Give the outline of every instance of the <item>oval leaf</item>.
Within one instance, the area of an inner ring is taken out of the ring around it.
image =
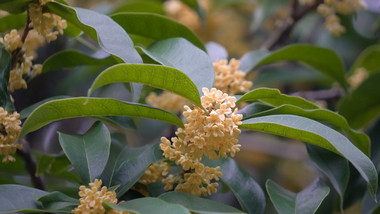
[[[205,165],[213,167],[220,166],[221,168],[222,175],[221,179],[228,187],[234,194],[237,199],[243,210],[249,213],[256,214],[260,214],[264,213],[265,208],[266,204],[265,197],[264,193],[259,184],[246,172],[237,164],[235,160],[228,158],[229,159],[224,159],[209,161],[211,160],[205,160]]]
[[[351,128],[345,118],[338,114],[329,110],[321,109],[307,109],[307,110],[294,106],[285,104],[275,108],[269,109],[265,111],[259,112],[252,115],[246,117],[244,120],[249,118],[256,117],[271,115],[280,114],[289,114],[296,115],[309,118],[315,120],[324,122],[334,126],[336,128],[344,131],[349,137],[357,148],[359,148],[362,152],[368,156],[370,155],[370,148],[371,142],[369,137],[364,133],[355,130]]]
[[[228,58],[228,53],[226,49],[221,45],[217,43],[213,42],[208,42],[206,45],[206,49],[208,54],[213,62],[217,60],[227,60]]]
[[[0,185],[0,213],[7,213],[22,212],[25,210],[36,210],[40,209],[42,204],[36,200],[39,198],[49,193],[47,192],[25,186],[8,184],[10,185]]]
[[[114,173],[111,177],[111,186],[120,185],[120,186],[117,190],[118,196],[122,195],[131,187],[136,183],[143,174],[147,168],[153,163],[163,159],[162,151],[159,146],[159,144],[153,144],[155,145],[144,146],[146,147],[134,148],[126,147],[119,155],[114,168]]]
[[[107,208],[122,211],[129,211],[134,212],[138,214],[150,214],[153,212],[156,214],[190,214],[190,211],[188,210],[184,207],[180,205],[166,202],[165,201],[158,198],[146,197],[145,197],[124,202],[117,205],[106,202],[102,204]]]
[[[79,8],[71,7],[60,3],[54,2],[49,2],[46,6],[50,12],[54,13],[60,16],[68,21],[72,23],[94,39],[98,42],[101,48],[105,51],[121,59],[125,62],[130,63],[142,63],[142,59],[136,50],[132,41],[126,32],[115,22],[111,18],[107,16],[90,10]]]
[[[270,115],[272,116],[267,116],[252,118],[244,121],[240,128],[266,132],[307,142],[324,148],[337,153],[341,155],[351,162],[365,180],[369,190],[373,196],[376,194],[378,177],[377,176],[376,169],[370,159],[350,142],[347,138],[338,132],[320,123],[310,119],[298,116],[290,115]]]
[[[180,71],[176,69],[169,67],[157,65],[137,64],[119,64],[114,66],[107,69],[97,76],[97,77],[90,88],[88,94],[90,96],[94,90],[100,87],[111,83],[122,82],[131,82],[140,83],[172,92],[187,98],[195,104],[201,106],[200,98],[197,87],[195,85],[187,75]]]
[[[103,171],[109,156],[110,150],[111,139],[110,134],[106,126],[100,122],[96,122],[84,135],[70,135],[58,132],[59,136],[59,141],[62,148],[64,152],[72,164],[74,168],[86,184],[91,182],[98,178]]]
[[[356,128],[360,128],[365,125],[374,120],[380,113],[380,98],[379,94],[380,88],[380,72],[376,72],[367,79],[363,81],[361,85],[350,94],[349,94],[342,99],[339,104],[339,113],[345,117],[349,123],[351,127]]]
[[[343,88],[347,89],[347,83],[345,77],[345,68],[342,60],[336,53],[336,52],[330,49],[316,46],[312,45],[300,44],[296,44],[294,45],[290,45],[276,51],[268,55],[264,52],[258,55],[262,59],[258,60],[256,59],[257,55],[252,53],[252,57],[249,53],[245,58],[251,58],[252,62],[250,63],[244,63],[243,69],[247,71],[251,70],[256,67],[276,62],[285,61],[296,61],[307,65],[332,78],[338,82]]]
[[[311,214],[315,213],[322,202],[329,193],[329,187],[324,184],[320,179],[316,179],[313,183],[300,192],[296,194],[285,189],[280,186],[274,182],[269,179],[266,183],[266,188],[270,198],[279,214],[293,214],[297,213],[304,214]]]
[[[112,15],[111,14],[111,18],[121,26],[124,30],[130,34],[133,34],[156,40],[160,40],[177,37],[181,37],[187,40],[192,43],[200,49],[205,50],[205,47],[199,38],[188,28],[184,25],[180,23],[161,15],[150,13],[125,12]]]
[[[20,13],[22,14],[13,14],[5,16],[0,18],[0,32],[2,32],[13,29],[17,29],[21,28],[25,25],[26,19],[26,14],[24,13]]]
[[[50,101],[40,106],[33,111],[23,125],[20,133],[17,139],[20,139],[28,133],[36,130],[52,122],[59,120],[71,118],[82,117],[105,116],[126,116],[155,119],[159,120],[183,127],[181,120],[176,116],[166,111],[141,104],[121,101],[107,98],[93,98],[79,97],[77,98],[72,98]]]
[[[278,89],[264,88],[258,88],[246,93],[236,101],[238,102],[249,101],[253,102],[254,101],[259,101],[275,106],[279,106],[283,104],[290,104],[305,109],[318,109],[319,107],[313,103],[306,100],[300,97],[290,96],[281,93]]]
[[[319,147],[315,146],[311,144],[306,144],[308,153],[311,159],[322,172],[328,177],[332,185],[338,194],[340,198],[340,208],[343,214],[343,208],[344,196],[349,180],[350,168],[347,160],[336,154]]]
[[[28,8],[28,4],[34,0],[1,0],[0,2],[0,6],[1,10],[4,10],[11,13],[23,13]]]
[[[255,68],[258,63],[259,62],[263,59],[269,55],[270,55],[270,51],[262,50],[253,50],[255,51],[251,51],[243,55],[240,59],[240,63],[239,70],[240,70],[246,73],[250,72],[251,70]]]
[[[99,59],[88,56],[85,54],[75,50],[66,50],[56,53],[45,60],[44,64],[43,62],[42,73],[43,73],[64,68],[72,68],[78,66],[95,66],[112,65],[117,63],[117,61],[111,56],[101,59]]]
[[[198,197],[195,196],[187,193],[181,192],[177,192],[173,191],[171,192],[165,193],[159,196],[159,198],[167,202],[174,204],[179,204],[185,207],[191,211],[196,213],[203,214],[217,214],[215,213],[224,214],[222,213],[229,214],[235,214],[242,213],[241,211],[237,209],[227,205],[211,200]]]
[[[186,40],[182,38],[174,38],[165,40],[158,41],[153,44],[147,49],[141,48],[149,57],[163,65],[175,68],[183,72],[194,82],[198,89],[199,94],[203,95],[202,88],[205,87],[209,89],[213,87],[215,76],[213,65],[208,55],[204,52],[196,47]]]
[[[365,49],[359,56],[356,60],[353,66],[351,67],[350,72],[352,75],[354,71],[359,68],[364,68],[371,73],[372,72],[379,71],[380,69],[380,65],[379,61],[380,57],[380,45],[374,45]]]

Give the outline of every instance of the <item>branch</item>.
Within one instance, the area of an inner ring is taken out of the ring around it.
[[[301,91],[290,94],[293,96],[298,96],[304,98],[308,100],[324,100],[338,98],[342,97],[344,95],[344,91],[340,88],[334,87],[333,88],[325,90],[311,91]]]
[[[31,21],[30,18],[29,14],[29,10],[27,10],[27,18],[21,38],[21,42],[24,43],[29,32],[32,28],[30,26]],[[18,48],[11,53],[12,57],[12,67],[14,67],[18,61],[18,56],[21,50],[21,48]]]
[[[46,190],[46,187],[41,177],[37,176],[36,173],[37,168],[35,160],[32,157],[30,153],[30,149],[29,144],[28,142],[24,140],[23,146],[23,150],[17,150],[17,154],[24,160],[24,164],[25,168],[30,176],[31,181],[34,187],[41,190]]]
[[[299,10],[298,5],[298,0],[292,0],[290,4],[290,14],[287,18],[285,24],[262,45],[260,49],[265,50],[271,50],[276,46],[285,40],[289,35],[295,24],[307,14],[311,11],[315,9],[322,3],[323,3],[323,0],[316,0],[314,4],[303,8],[302,10]]]

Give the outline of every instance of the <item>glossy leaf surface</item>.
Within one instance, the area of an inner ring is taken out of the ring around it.
[[[298,116],[290,115],[270,115],[272,116],[267,116],[252,118],[244,121],[240,128],[265,132],[287,137],[296,139],[310,143],[324,148],[337,153],[344,157],[353,164],[353,165],[358,171],[366,182],[369,190],[373,196],[375,195],[377,190],[377,183],[378,179],[375,167],[369,158],[357,148],[344,136],[338,132],[320,123],[310,119]]]
[[[201,106],[200,98],[197,87],[195,85],[188,76],[179,70],[169,67],[157,65],[139,64],[118,64],[107,69],[97,76],[89,90],[88,94],[90,95],[95,90],[100,87],[111,83],[122,82],[130,82],[139,83],[147,85],[169,91],[180,95],[188,99],[197,105]]]
[[[380,66],[379,62],[380,56],[380,45],[373,45],[364,50],[359,56],[356,60],[353,66],[351,67],[350,71],[351,75],[356,69],[361,68],[365,68],[369,73],[375,72],[380,70]]]
[[[106,98],[94,98],[78,97],[76,98],[72,98],[50,101],[41,105],[33,111],[25,122],[19,135],[19,140],[28,133],[36,130],[52,122],[63,119],[82,117],[105,116],[126,116],[155,119],[163,121],[182,127],[183,125],[178,117],[168,112],[148,106],[136,103],[124,102],[118,100]]]
[[[203,214],[214,214],[218,213],[223,214],[232,214],[244,213],[239,210],[230,206],[215,201],[202,198],[194,196],[190,194],[182,192],[176,192],[175,191],[171,192],[165,193],[159,196],[159,198],[167,202],[174,204],[179,204],[185,207],[191,211],[196,213]]]
[[[84,135],[72,135],[61,133],[59,133],[59,141],[62,148],[64,152],[72,164],[77,173],[79,174],[85,184],[95,181],[95,177],[96,178],[100,176],[103,171],[107,161],[110,153],[110,149],[111,139],[110,134],[106,126],[100,122],[96,122]]]
[[[270,198],[279,214],[289,214],[300,213],[311,214],[315,213],[322,202],[329,192],[329,187],[320,180],[316,179],[313,183],[300,192],[296,194],[287,190],[270,180],[266,181],[266,188]]]
[[[180,205],[166,202],[165,201],[158,198],[146,197],[145,198],[141,198],[128,201],[116,205],[105,202],[103,204],[107,207],[111,208],[115,210],[126,211],[132,211],[138,214],[148,214],[152,213],[153,209],[155,214],[190,214],[190,211],[184,207]]]
[[[163,65],[175,68],[185,73],[194,83],[198,87],[199,94],[203,95],[202,88],[205,87],[209,89],[213,87],[215,76],[213,65],[208,55],[200,49],[196,47],[186,40],[182,38],[174,38],[165,40],[158,41],[153,44],[147,49],[142,49],[149,57]]]
[[[361,85],[350,94],[349,94],[342,99],[339,105],[339,113],[345,117],[349,123],[353,128],[359,128],[367,124],[377,117],[380,113],[380,98],[379,94],[380,88],[380,72],[377,72],[373,74],[372,73],[371,77],[363,81]]]
[[[265,197],[264,193],[259,184],[243,169],[237,164],[235,160],[230,158],[228,159],[222,159],[214,161],[207,160],[205,163],[208,166],[213,167],[220,166],[221,168],[222,175],[221,179],[228,187],[234,194],[237,199],[243,210],[251,214],[260,214],[264,213],[265,208],[266,204]]]
[[[118,62],[111,56],[102,59],[94,58],[83,53],[75,50],[65,50],[57,53],[51,56],[47,59],[45,60],[43,64],[42,73],[46,73],[47,72],[65,68],[72,68],[78,66],[100,66],[116,64]]]
[[[117,190],[118,195],[122,195],[131,187],[136,183],[143,174],[146,168],[150,166],[153,163],[163,159],[162,151],[159,146],[159,144],[152,144],[154,145],[143,146],[145,147],[135,148],[125,147],[123,151],[119,155],[114,168],[114,173],[111,180],[111,186],[120,185],[120,186]]]
[[[36,199],[49,193],[47,192],[25,186],[8,184],[9,185],[0,185],[0,213],[5,213],[22,212],[28,210],[36,210],[40,209],[42,204]]]
[[[258,88],[246,93],[236,101],[238,102],[249,101],[260,101],[274,106],[278,106],[284,104],[289,104],[300,107],[304,109],[318,109],[319,107],[313,103],[306,100],[300,97],[290,96],[281,93],[278,89],[266,88]]]
[[[62,4],[55,2],[51,2],[45,5],[50,11],[60,16],[70,22],[90,36],[97,41],[102,49],[107,52],[113,55],[118,57],[127,63],[142,63],[142,59],[135,49],[132,41],[126,32],[116,23],[109,17],[105,15],[90,10],[79,8],[72,7]]]
[[[180,23],[161,15],[150,13],[136,13],[130,12],[128,13],[118,13],[111,16],[112,19],[125,29],[124,30],[130,34],[134,34],[155,40],[162,40],[177,37],[181,37],[187,40],[199,48],[205,51],[205,47],[200,39],[188,28],[184,25]]]
[[[347,87],[347,83],[345,79],[345,68],[342,60],[336,53],[336,52],[330,49],[316,46],[312,45],[300,44],[295,44],[293,45],[289,45],[283,48],[268,54],[264,52],[253,52],[247,55],[242,58],[243,70],[247,71],[251,70],[256,67],[276,62],[285,61],[296,61],[306,65],[313,68],[335,80],[343,87],[346,88]],[[246,60],[251,62],[245,62]],[[259,60],[257,59],[262,58]]]

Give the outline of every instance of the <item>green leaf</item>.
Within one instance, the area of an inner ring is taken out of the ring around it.
[[[249,118],[256,117],[271,115],[280,114],[289,114],[296,115],[323,122],[332,125],[339,130],[343,130],[349,137],[357,148],[358,148],[365,154],[369,157],[370,155],[370,148],[371,142],[368,136],[364,133],[350,128],[345,118],[338,114],[329,110],[321,109],[307,109],[307,110],[291,105],[285,104],[274,108],[254,114],[244,118],[244,120]]]
[[[121,101],[107,98],[94,98],[78,97],[76,98],[72,98],[50,101],[41,105],[33,111],[23,125],[18,138],[20,139],[27,134],[55,121],[64,119],[82,117],[105,116],[126,116],[155,119],[159,120],[183,127],[181,120],[176,116],[168,112],[155,108],[141,104]]]
[[[350,94],[347,95],[340,101],[338,111],[339,109],[339,114],[343,115],[349,123],[351,127],[356,128],[360,128],[377,118],[380,113],[380,98],[379,94],[380,88],[380,72],[376,72],[367,79],[363,81],[361,85]]]
[[[227,60],[228,58],[228,53],[226,49],[221,45],[217,43],[213,42],[208,42],[206,45],[206,50],[208,54],[213,62],[217,60]]]
[[[90,88],[88,94],[89,97],[93,92],[95,90],[100,87],[111,83],[122,82],[129,82],[140,83],[173,92],[184,97],[188,99],[198,106],[201,106],[200,98],[197,87],[195,85],[188,76],[179,70],[169,67],[157,65],[137,64],[118,64],[107,69],[97,76]]]
[[[162,3],[158,1],[154,0],[143,0],[145,1],[137,0],[130,0],[120,6],[115,10],[111,13],[130,12],[147,12],[160,14],[164,15],[166,13],[165,12],[162,6]]]
[[[56,96],[45,99],[23,109],[20,113],[20,120],[27,118],[33,111],[41,105],[47,102],[54,100],[69,98],[69,96],[61,95],[63,96]]]
[[[136,13],[131,12],[127,13],[118,13],[111,16],[111,18],[121,26],[123,27],[125,31],[129,34],[133,34],[156,40],[160,40],[177,37],[181,37],[187,40],[199,48],[205,51],[205,47],[200,39],[188,28],[184,25],[180,23],[161,15],[150,13]]]
[[[27,8],[29,3],[33,1],[31,0],[1,0],[0,3],[0,10],[4,10],[11,13],[20,13],[25,12],[25,11]]]
[[[94,58],[82,53],[75,50],[63,50],[47,58],[43,64],[42,71],[42,73],[44,73],[64,68],[72,68],[78,66],[95,66],[112,65],[117,63],[117,61],[111,56],[101,59]]]
[[[133,148],[127,147],[120,153],[117,161],[115,167],[115,171],[110,186],[121,185],[117,190],[118,197],[122,195],[131,187],[135,184],[144,173],[146,168],[153,163],[163,159],[162,151],[159,146],[159,144],[155,144],[137,148]]]
[[[58,210],[69,207],[71,212],[72,208],[70,207],[76,206],[80,204],[79,200],[68,196],[60,192],[56,191],[55,191],[38,198],[38,201],[41,202],[44,208],[45,209],[54,210]]]
[[[24,13],[20,14],[13,14],[5,16],[1,18],[0,19],[0,32],[4,32],[8,30],[21,28],[25,25],[26,19],[26,14]]]
[[[369,190],[373,197],[376,193],[377,189],[377,183],[378,179],[375,167],[369,158],[356,147],[344,136],[338,132],[320,123],[310,119],[298,116],[290,115],[270,115],[272,116],[267,116],[252,118],[244,121],[240,128],[266,132],[303,141],[319,146],[339,154],[344,157],[353,164],[353,165],[358,171],[366,182]]]
[[[270,198],[279,214],[287,214],[304,213],[311,214],[315,213],[322,202],[329,193],[329,187],[324,184],[320,179],[316,179],[313,183],[300,192],[296,194],[285,189],[280,186],[274,182],[269,179],[266,183],[266,188]]]
[[[356,69],[360,68],[364,68],[369,72],[371,73],[380,70],[380,66],[379,62],[380,56],[380,45],[372,45],[367,48],[360,54],[351,68],[349,74],[353,74]]]
[[[237,113],[243,115],[243,120],[250,118],[259,113],[267,111],[274,108],[273,107],[273,106],[265,104],[259,102],[256,102],[252,103],[239,110]]]
[[[242,208],[245,211],[252,214],[260,214],[264,213],[265,208],[266,204],[265,197],[264,193],[259,184],[246,172],[237,164],[235,160],[229,158],[227,159],[223,159],[211,161],[209,160],[204,160],[206,165],[212,167],[220,166],[221,168],[222,175],[221,179],[228,187],[234,194]]]
[[[163,194],[159,196],[159,199],[161,199],[169,203],[175,204],[179,204],[183,206],[193,212],[201,214],[214,214],[218,213],[220,214],[227,213],[232,214],[244,213],[239,210],[230,206],[215,201],[194,196],[190,194],[182,192],[178,192],[172,191],[173,192],[168,192]]]
[[[281,93],[278,89],[264,88],[258,88],[246,93],[236,101],[238,102],[249,101],[253,102],[254,101],[259,101],[275,106],[279,106],[283,104],[290,104],[305,109],[318,109],[319,107],[313,103],[306,100],[300,97],[290,96]]]
[[[332,185],[338,194],[340,198],[340,208],[343,213],[343,209],[344,195],[349,181],[349,177],[350,171],[348,161],[340,156],[332,152],[328,151],[324,149],[310,144],[306,144],[307,149],[310,159],[315,163],[319,170],[323,172],[329,179]]]
[[[110,209],[118,210],[123,211],[129,211],[134,212],[138,214],[150,214],[153,212],[156,214],[190,214],[190,211],[183,207],[183,206],[166,202],[165,201],[158,198],[146,197],[145,197],[124,202],[117,205],[106,202],[103,203],[104,206]]]
[[[111,140],[110,134],[107,127],[105,125],[98,121],[83,135],[72,135],[64,134],[59,132],[59,141],[62,148],[64,152],[72,164],[77,173],[79,174],[85,184],[89,183],[93,181],[100,176],[103,171],[109,156]]]
[[[42,204],[36,200],[38,198],[48,194],[47,192],[32,188],[24,186],[7,184],[8,185],[0,185],[0,213],[7,213],[22,212],[26,210],[40,209]]]
[[[101,120],[105,122],[107,122],[111,124],[125,129],[129,129],[136,130],[137,128],[137,126],[135,122],[132,118],[128,117],[118,116],[95,116],[97,117],[92,117]]]
[[[125,135],[121,133],[112,133],[111,136],[111,140],[110,155],[104,170],[101,175],[100,178],[102,181],[104,186],[110,187],[111,185],[111,181],[115,171],[116,165],[118,159],[120,154],[123,150],[124,145],[126,144],[125,139]]]
[[[262,50],[253,50],[255,51],[251,51],[243,55],[240,59],[240,63],[239,70],[240,70],[246,73],[250,72],[253,68],[255,68],[260,61],[265,58],[271,54],[270,51]]]
[[[124,30],[108,16],[89,10],[85,9],[72,7],[62,4],[55,2],[51,2],[45,5],[50,12],[54,13],[60,16],[68,21],[72,23],[83,31],[99,43],[100,47],[105,51],[121,59],[127,63],[142,63],[142,59],[135,49],[132,41]]]
[[[345,77],[345,68],[342,60],[336,53],[336,52],[330,49],[316,46],[312,45],[300,44],[293,44],[295,45],[290,45],[276,51],[275,51],[268,55],[264,52],[258,55],[259,57],[265,56],[259,60],[253,58],[251,63],[246,63],[250,66],[244,66],[243,69],[247,71],[251,70],[256,67],[276,62],[285,61],[296,61],[311,67],[326,75],[335,80],[345,89],[347,88],[347,83]],[[253,53],[252,57],[257,57],[257,55]],[[249,58],[249,53],[246,58]]]
[[[196,47],[186,40],[182,38],[174,38],[158,41],[153,44],[147,49],[142,48],[143,52],[149,56],[149,57],[163,65],[175,68],[183,72],[194,82],[198,89],[199,94],[203,95],[202,88],[205,87],[209,89],[213,87],[215,76],[213,65],[208,55],[204,52]]]
[[[205,12],[199,3],[198,0],[180,0],[184,3],[194,10],[194,11],[198,13],[198,14],[201,19],[205,19]]]
[[[1,50],[0,51],[0,66],[1,64],[0,71],[0,107],[2,107],[6,110],[11,112],[15,111],[15,109],[12,101],[11,100],[10,95],[8,91],[8,85],[10,72],[10,68],[12,60],[11,56],[10,55],[5,49],[0,46]]]

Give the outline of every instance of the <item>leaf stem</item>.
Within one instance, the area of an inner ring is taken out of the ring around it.
[[[46,190],[46,187],[41,177],[39,177],[36,173],[37,168],[35,160],[32,157],[30,153],[30,147],[28,142],[24,140],[23,146],[23,150],[17,150],[17,154],[24,160],[24,165],[30,177],[32,183],[35,188],[42,190]]]

